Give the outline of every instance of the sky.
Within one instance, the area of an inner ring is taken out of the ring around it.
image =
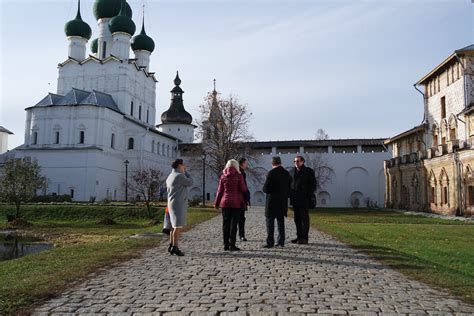
[[[155,40],[156,48],[151,57],[151,69],[157,76],[157,123],[162,112],[168,109],[175,72],[180,70],[185,106],[195,119],[199,119],[198,107],[213,86],[213,78],[217,80],[217,89],[223,96],[236,95],[253,114],[250,130],[256,140],[281,140],[312,139],[319,128],[325,129],[331,138],[387,138],[421,123],[423,116],[423,98],[412,85],[456,50],[473,43],[473,5],[470,0],[330,0],[258,0],[187,0],[162,1],[156,0],[128,0],[133,10],[133,20],[139,27],[142,17],[142,5],[145,4],[145,23],[147,34]],[[9,140],[10,149],[23,143],[26,107],[34,105],[49,92],[57,92],[57,64],[67,59],[67,41],[64,31],[64,24],[75,17],[77,0],[48,1],[0,0],[0,124],[15,133]],[[94,39],[97,35],[97,25],[92,13],[93,0],[81,0],[82,18],[92,27]]]

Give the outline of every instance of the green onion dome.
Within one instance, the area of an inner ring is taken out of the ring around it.
[[[132,36],[135,32],[136,28],[135,24],[132,19],[128,17],[125,13],[125,4],[124,6],[125,1],[123,0],[122,1],[122,6],[118,15],[112,18],[109,22],[109,29],[112,34],[118,32],[122,32],[127,33]]]
[[[80,12],[80,0],[78,2],[78,9],[76,17],[72,20],[66,23],[64,30],[67,37],[68,36],[78,36],[84,38],[88,40],[91,38],[92,32],[92,31],[89,25],[82,20]]]
[[[96,19],[105,18],[111,18],[119,14],[121,7],[121,0],[96,0],[93,5],[93,13]],[[129,4],[126,2],[125,15],[132,19],[132,10]]]
[[[98,40],[97,38],[95,39],[91,42],[91,51],[94,55],[95,54],[98,52]]]
[[[151,53],[154,51],[155,45],[153,39],[146,34],[144,24],[144,20],[143,18],[142,28],[140,34],[137,35],[132,38],[132,42],[131,46],[133,51],[141,50],[145,50]]]

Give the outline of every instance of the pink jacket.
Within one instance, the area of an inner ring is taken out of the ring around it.
[[[245,205],[245,201],[244,194],[247,190],[247,187],[242,176],[234,167],[230,167],[225,169],[222,176],[220,177],[218,189],[215,204],[216,207],[229,208],[243,208]]]

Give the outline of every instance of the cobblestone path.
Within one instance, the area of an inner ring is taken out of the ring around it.
[[[179,315],[193,314],[212,315],[250,315],[259,314],[278,315],[306,313],[310,314],[347,315],[391,315],[409,314],[424,315],[474,314],[474,307],[451,297],[445,292],[411,280],[326,235],[314,230],[310,231],[310,245],[294,245],[289,243],[283,248],[263,249],[265,230],[263,209],[253,208],[247,212],[247,242],[239,242],[242,252],[223,252],[220,216],[199,225],[184,234],[180,248],[186,253],[185,257],[169,256],[166,251],[167,243],[161,243],[158,247],[146,251],[142,257],[119,265],[63,293],[59,298],[51,300],[34,312],[38,315],[97,314],[131,315],[136,313],[157,315],[169,313]],[[287,220],[286,225],[289,240],[296,235],[293,221]]]

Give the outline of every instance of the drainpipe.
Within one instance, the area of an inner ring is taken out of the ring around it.
[[[414,84],[413,87],[423,96],[424,108],[423,119],[422,124],[426,124],[428,123],[428,119],[426,115],[427,111],[427,99],[425,93],[424,93],[419,89],[418,88],[416,84]]]

